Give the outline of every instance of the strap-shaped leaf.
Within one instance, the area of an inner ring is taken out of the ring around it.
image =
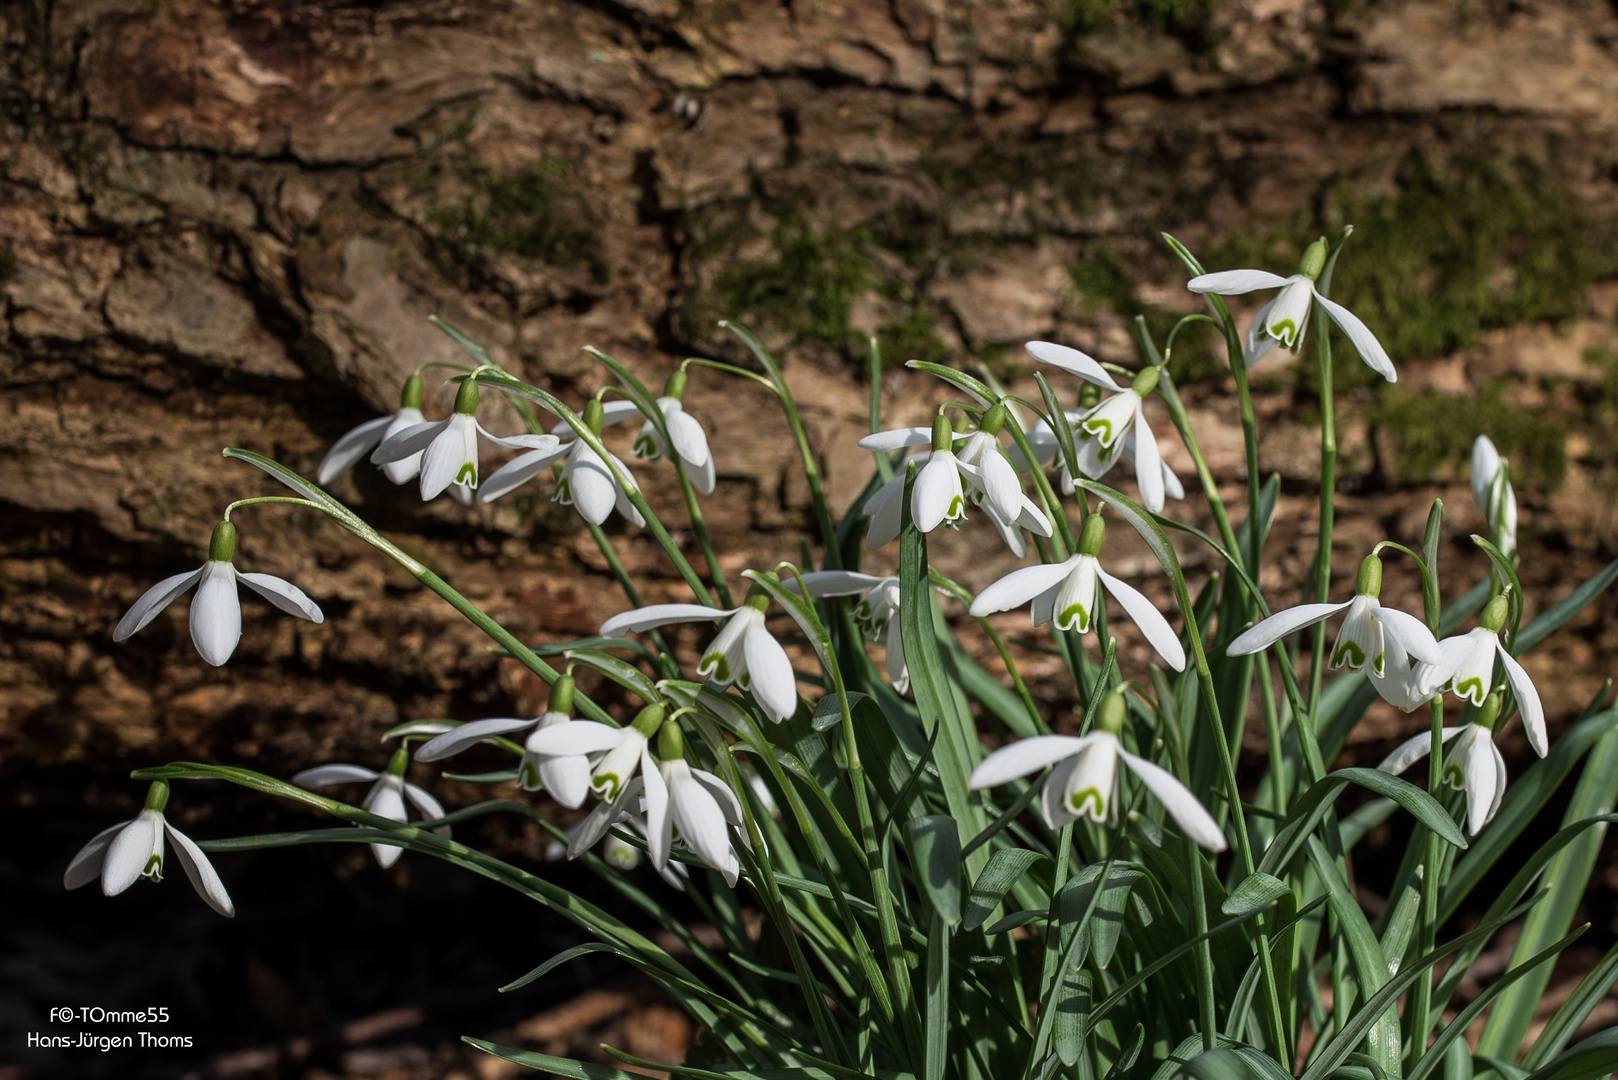
[[[1039,853],[1023,848],[1003,848],[993,855],[972,885],[961,924],[963,929],[971,930],[981,926],[1000,903],[1016,881],[1036,862],[1049,860]]]
[[[1528,1080],[1593,1080],[1618,1070],[1618,1025],[1607,1029],[1577,1044],[1531,1074]]]
[[[1291,1080],[1290,1074],[1281,1069],[1274,1059],[1248,1046],[1222,1046],[1198,1055],[1183,1066],[1182,1074],[1200,1080]]]
[[[1438,802],[1425,792],[1398,778],[1374,769],[1350,768],[1336,771],[1324,777],[1296,800],[1256,869],[1275,876],[1284,874],[1333,803],[1349,783],[1355,783],[1394,801],[1417,817],[1421,822],[1453,846],[1466,848],[1466,840],[1453,820]]]
[[[534,982],[558,967],[580,956],[602,952],[617,953],[615,946],[602,942],[588,942],[568,949],[553,956],[517,979],[499,988],[499,992],[503,993],[515,990]]]
[[[1519,655],[1558,629],[1616,579],[1618,579],[1618,560],[1614,560],[1577,588],[1564,599],[1538,615],[1522,628],[1513,643],[1514,652]]]
[[[1071,1066],[1077,1063],[1084,1049],[1092,1002],[1093,977],[1089,971],[1068,969],[1059,973],[1061,983],[1057,993],[1055,1006],[1056,1014],[1052,1037],[1054,1051],[1064,1066]]]
[[[1123,928],[1124,912],[1133,886],[1146,877],[1145,871],[1135,863],[1114,862],[1099,897],[1091,909],[1091,901],[1103,864],[1092,864],[1075,874],[1062,891],[1058,903],[1062,940],[1067,943],[1076,932],[1081,939],[1074,947],[1073,967],[1082,964],[1087,950],[1093,951],[1098,966],[1105,968],[1113,956]]]
[[[991,406],[998,400],[998,396],[984,383],[972,376],[940,364],[918,360],[906,361],[906,367],[934,375],[977,400],[983,406]]]
[[[1471,538],[1486,553],[1502,581],[1509,585],[1507,634],[1502,637],[1515,653],[1516,649],[1515,642],[1523,614],[1523,602],[1521,584],[1511,563],[1491,542],[1475,533]]]
[[[628,662],[605,653],[589,649],[575,649],[563,654],[567,659],[601,673],[642,698],[646,703],[654,703],[661,699],[651,679]]]
[[[1266,906],[1290,891],[1285,882],[1267,873],[1258,870],[1238,884],[1227,897],[1221,906],[1221,910],[1228,915],[1241,915]]]
[[[907,824],[914,860],[914,872],[936,915],[952,926],[961,919],[961,851],[957,825],[951,817],[937,815],[929,815],[910,819]]]
[[[1599,964],[1588,973],[1575,990],[1551,1018],[1522,1060],[1522,1065],[1531,1070],[1536,1069],[1560,1053],[1566,1044],[1581,1027],[1590,1014],[1605,998],[1618,979],[1618,944],[1607,952]]]

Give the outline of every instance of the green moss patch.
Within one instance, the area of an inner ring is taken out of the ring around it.
[[[484,272],[493,257],[507,256],[564,269],[587,266],[598,283],[606,278],[606,266],[597,253],[598,239],[585,222],[589,220],[583,200],[565,186],[566,166],[550,158],[511,173],[498,173],[469,153],[458,154],[451,160],[451,167],[467,191],[458,201],[431,204],[424,216],[430,228],[430,254],[444,267],[472,273]]]
[[[1461,399],[1432,392],[1414,394],[1388,393],[1372,412],[1371,421],[1395,433],[1400,443],[1397,466],[1400,477],[1413,482],[1427,481],[1442,466],[1466,463],[1477,435],[1487,434],[1511,463],[1514,485],[1520,489],[1554,491],[1566,474],[1565,423],[1553,423],[1539,412],[1510,402],[1511,383],[1501,380],[1484,385],[1476,398]]]

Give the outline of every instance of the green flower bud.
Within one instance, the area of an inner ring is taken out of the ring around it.
[[[1500,633],[1504,626],[1507,619],[1509,608],[1508,601],[1504,592],[1493,597],[1483,611],[1479,619],[1479,626],[1492,633]]]
[[[585,425],[592,434],[599,437],[602,431],[604,420],[604,408],[600,400],[592,397],[585,405],[582,416]]]
[[[767,611],[771,599],[769,593],[759,584],[755,582],[751,585],[744,599],[743,606],[753,609],[762,613]]]
[[[678,368],[670,375],[665,383],[664,396],[676,400],[682,399],[688,382],[688,374],[684,368]]]
[[[160,813],[165,810],[170,791],[169,786],[165,781],[158,780],[150,784],[143,809],[156,811]]]
[[[1099,512],[1093,512],[1086,517],[1082,525],[1078,545],[1078,554],[1093,557],[1098,555],[1104,541],[1105,533],[1105,522]]]
[[[632,729],[646,738],[651,739],[664,720],[665,710],[661,703],[653,703],[643,708],[637,715],[631,725]]]
[[[947,416],[939,415],[934,419],[932,431],[932,449],[936,452],[948,451],[952,449],[954,434],[953,426]]]
[[[454,412],[458,414],[467,415],[475,414],[479,401],[479,389],[475,378],[468,378],[460,384],[454,406]]]
[[[563,674],[552,687],[547,707],[547,711],[568,715],[572,715],[576,685],[574,677],[569,674]]]
[[[236,537],[236,529],[230,521],[221,521],[214,527],[211,537],[208,557],[210,561],[228,562],[232,561]]]
[[[423,381],[419,375],[413,373],[405,382],[402,388],[400,400],[400,408],[407,408],[420,409],[423,399]]]
[[[1382,583],[1383,567],[1380,559],[1374,555],[1368,555],[1363,559],[1358,571],[1355,588],[1356,595],[1379,597]]]
[[[408,748],[401,746],[393,752],[386,770],[388,775],[401,777],[405,775],[410,758]]]
[[[1161,370],[1158,366],[1149,366],[1136,375],[1131,384],[1131,389],[1137,394],[1143,398],[1150,395],[1156,388],[1160,380]]]
[[[1096,722],[1096,730],[1116,736],[1121,733],[1127,712],[1123,689],[1121,687],[1108,694],[1099,707]]]
[[[1298,272],[1312,282],[1318,279],[1324,268],[1327,255],[1327,242],[1325,238],[1321,237],[1311,244],[1305,251],[1300,261]]]
[[[1099,404],[1101,391],[1100,387],[1088,382],[1084,382],[1080,385],[1078,405],[1081,410],[1088,410]]]
[[[1503,704],[1503,689],[1497,688],[1488,695],[1474,717],[1472,722],[1483,728],[1492,732]]]
[[[658,757],[665,762],[682,760],[685,756],[683,733],[677,721],[665,721],[658,731]]]
[[[997,403],[985,412],[978,425],[979,430],[990,436],[997,436],[1003,427],[1006,417],[1006,409],[1003,403]]]

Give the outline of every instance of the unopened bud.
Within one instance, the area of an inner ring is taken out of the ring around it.
[[[684,368],[678,368],[668,378],[666,382],[663,396],[677,400],[682,398],[688,383],[688,375]]]
[[[653,703],[643,708],[637,715],[632,723],[632,729],[646,738],[650,739],[657,731],[663,721],[665,713],[664,706],[660,703]]]
[[[1363,559],[1358,571],[1355,588],[1355,594],[1374,598],[1379,597],[1382,583],[1383,567],[1380,558],[1375,555],[1368,555]]]
[[[1300,261],[1298,272],[1312,282],[1318,279],[1324,268],[1327,255],[1327,242],[1325,238],[1321,237],[1311,244],[1305,251]]]
[[[165,781],[158,780],[150,784],[143,809],[156,811],[160,813],[165,810],[170,791],[169,786]]]
[[[1104,519],[1098,511],[1088,515],[1083,522],[1078,543],[1078,554],[1093,557],[1098,555],[1104,541],[1106,528]]]
[[[479,402],[479,388],[475,379],[469,377],[460,384],[454,406],[454,412],[463,415],[475,415]]]
[[[953,445],[954,431],[950,419],[946,416],[940,415],[935,418],[932,428],[932,448],[934,452],[943,452],[950,451]]]
[[[1483,611],[1479,619],[1480,627],[1492,633],[1498,634],[1504,626],[1508,615],[1509,607],[1506,595],[1502,592],[1493,597]]]
[[[1138,395],[1143,398],[1150,395],[1156,388],[1160,379],[1161,369],[1154,365],[1146,368],[1136,375],[1131,384],[1131,389]]]
[[[410,408],[419,410],[423,401],[423,381],[419,375],[413,373],[404,383],[401,391],[400,402],[401,408]]]
[[[220,521],[214,528],[211,536],[208,557],[210,561],[231,562],[233,557],[236,535],[235,525],[228,521]]]

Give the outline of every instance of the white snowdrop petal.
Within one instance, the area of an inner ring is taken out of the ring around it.
[[[137,817],[122,828],[110,841],[102,868],[101,878],[104,895],[118,896],[143,875],[161,840],[162,816],[157,811],[143,810]]]
[[[644,783],[648,853],[654,866],[660,869],[667,867],[672,845],[673,818],[670,813],[668,788],[658,765],[652,761],[648,749],[642,748],[641,773]]]
[[[1473,445],[1470,468],[1470,481],[1475,501],[1486,517],[1490,516],[1491,494],[1495,478],[1504,462],[1488,435],[1479,435]]]
[[[205,565],[190,611],[190,631],[194,644],[205,661],[216,667],[226,663],[239,643],[241,635],[241,614],[234,569],[228,562],[211,561]]]
[[[1160,513],[1164,505],[1163,465],[1155,436],[1149,427],[1144,414],[1143,402],[1136,405],[1134,421],[1136,478],[1143,505],[1152,513]]]
[[[1016,521],[1016,525],[1044,538],[1050,538],[1053,534],[1053,527],[1049,519],[1040,507],[1025,495],[1021,498],[1019,512]]]
[[[300,771],[291,778],[291,783],[297,786],[309,789],[340,783],[376,780],[380,774],[374,770],[357,765],[345,764],[330,764]]]
[[[908,693],[910,681],[903,647],[902,628],[899,620],[894,619],[889,622],[885,637],[886,651],[885,662],[886,672],[891,684],[897,693],[902,695]]]
[[[1467,796],[1467,830],[1469,835],[1476,836],[1486,824],[1498,797],[1497,782],[1491,733],[1480,729],[1476,733],[1471,745],[1466,748],[1465,760],[1459,763],[1462,769]]]
[[[713,794],[701,783],[692,776],[690,766],[681,760],[670,767],[669,786],[671,815],[686,845],[705,863],[715,869],[723,869],[733,856],[725,814]]]
[[[1055,343],[1040,341],[1029,341],[1025,346],[1028,352],[1038,360],[1060,368],[1086,381],[1103,388],[1116,391],[1121,389],[1111,375],[1094,359],[1081,351]]]
[[[865,502],[864,513],[869,519],[866,540],[867,550],[877,550],[898,537],[902,527],[904,473],[902,472],[880,488]]]
[[[859,439],[858,445],[863,449],[881,453],[890,453],[901,448],[926,445],[930,445],[932,431],[931,427],[908,427],[877,432]]]
[[[848,571],[831,570],[827,571],[813,571],[802,574],[803,583],[811,597],[833,597],[859,594],[867,592],[887,579],[878,576]],[[796,594],[798,590],[796,577],[785,576],[780,583],[786,591]]]
[[[784,722],[796,714],[798,703],[795,675],[790,660],[782,647],[767,630],[761,619],[748,623],[743,638],[743,649],[746,667],[750,677],[749,690],[768,715],[777,722]]]
[[[178,574],[164,579],[147,590],[124,615],[114,629],[112,637],[115,642],[121,642],[149,624],[167,606],[202,579],[203,568],[190,572]]]
[[[1430,751],[1431,743],[1431,732],[1424,732],[1403,742],[1376,766],[1377,770],[1395,775],[1402,773],[1416,762],[1427,756]],[[1465,729],[1459,727],[1451,728],[1441,728],[1442,740],[1446,744]]]
[[[318,624],[323,623],[324,619],[321,610],[302,590],[281,578],[266,574],[245,572],[237,572],[236,579],[247,585],[281,611]]]
[[[70,890],[76,889],[88,884],[101,875],[105,854],[112,841],[130,822],[126,821],[111,826],[94,836],[71,860],[64,874],[64,888]]]
[[[1267,324],[1270,312],[1276,302],[1273,298],[1258,310],[1249,326],[1244,345],[1244,367],[1250,368],[1270,352],[1276,344],[1276,340],[1264,332],[1264,328]]]
[[[433,438],[422,453],[419,487],[421,497],[425,502],[434,499],[458,479],[466,463],[464,442],[459,433],[449,427],[450,421],[445,421],[445,429]]]
[[[388,778],[384,776],[366,801],[365,809],[379,817],[402,823],[407,819],[402,793],[395,787],[387,782]],[[390,868],[403,855],[403,848],[397,845],[373,842],[370,847],[374,857],[383,869]]]
[[[1320,621],[1350,606],[1350,601],[1336,604],[1310,604],[1300,605],[1277,612],[1244,632],[1231,642],[1226,651],[1229,656],[1246,655],[1259,652],[1284,636]]]
[[[710,447],[705,433],[700,423],[681,408],[677,407],[672,409],[665,408],[665,418],[674,450],[689,467],[701,467],[710,461]]]
[[[1186,283],[1189,290],[1200,294],[1239,295],[1263,289],[1284,287],[1294,279],[1255,269],[1239,269],[1198,275]]]
[[[1499,750],[1491,738],[1487,746],[1492,760],[1495,779],[1495,784],[1493,796],[1483,821],[1484,826],[1495,817],[1502,800],[1507,781],[1505,764]]]
[[[642,632],[667,625],[684,622],[712,621],[726,618],[736,613],[740,608],[722,609],[692,604],[658,604],[631,610],[612,617],[602,624],[599,631],[601,636],[613,637],[635,632]]]
[[[173,843],[175,853],[195,890],[216,912],[228,918],[235,916],[234,905],[218,874],[204,853],[191,839],[164,821],[167,838]]]
[[[694,489],[701,494],[710,495],[714,492],[717,480],[715,462],[711,454],[701,466],[687,466],[687,474]]]
[[[1228,845],[1223,833],[1212,816],[1186,787],[1170,773],[1146,759],[1134,755],[1120,748],[1118,753],[1129,767],[1158,800],[1184,834],[1206,850],[1221,853]]]
[[[918,530],[924,533],[931,532],[944,522],[960,516],[964,505],[959,469],[954,455],[949,452],[934,452],[919,472],[912,487],[912,515]]]
[[[1505,670],[1506,678],[1521,711],[1524,729],[1532,747],[1539,756],[1544,757],[1548,751],[1548,743],[1543,706],[1536,689],[1524,668],[1502,645],[1497,649]]]
[[[991,444],[984,452],[978,463],[979,479],[986,499],[1005,521],[1015,520],[1021,511],[1024,495],[1020,479],[1009,461],[1000,451],[997,445]]]
[[[322,460],[317,470],[317,484],[326,486],[376,448],[383,440],[386,432],[396,418],[392,415],[385,415],[360,424],[343,435],[331,448]]]
[[[1058,761],[1075,755],[1094,739],[1095,735],[1079,737],[1060,735],[1042,735],[1021,739],[996,750],[983,759],[970,774],[968,782],[969,789],[976,790],[1000,785],[1016,778],[1036,772]]]
[[[1066,793],[1074,770],[1079,763],[1076,754],[1057,762],[1042,786],[1040,797],[1042,815],[1050,828],[1056,829],[1076,820],[1078,816],[1066,804]]]
[[[586,521],[599,525],[606,521],[617,501],[617,486],[609,468],[587,447],[580,443],[575,446],[568,468],[571,502]]]
[[[402,460],[424,451],[450,424],[450,418],[445,420],[415,424],[397,432],[384,440],[372,454],[370,460],[377,465]]]
[[[460,725],[431,739],[419,747],[414,756],[417,761],[432,762],[452,756],[487,738],[507,734],[533,726],[537,721],[530,719],[506,718],[493,718],[475,721]]]
[[[1031,565],[1012,572],[979,592],[970,606],[969,613],[975,617],[982,617],[993,613],[1017,608],[1059,585],[1073,568],[1079,556],[1074,556],[1060,563]]]
[[[1098,567],[1098,573],[1103,585],[1118,602],[1161,657],[1176,671],[1184,671],[1186,659],[1181,643],[1164,616],[1144,595],[1127,583],[1110,575]]]
[[[1385,606],[1378,606],[1374,612],[1375,618],[1382,623],[1385,634],[1397,639],[1402,648],[1411,656],[1425,663],[1433,664],[1442,662],[1442,655],[1437,642],[1424,621],[1403,611]]]
[[[417,452],[397,460],[379,464],[383,474],[394,484],[404,484],[419,476],[421,455]],[[425,422],[420,410],[412,407],[401,407],[384,433],[382,438],[384,443],[394,435]]]
[[[518,456],[499,468],[480,485],[479,500],[486,503],[495,500],[536,476],[570,452],[573,444],[555,448],[535,450]]]
[[[1365,324],[1346,308],[1317,293],[1315,298],[1331,318],[1347,336],[1365,363],[1389,382],[1397,382],[1397,373],[1390,358],[1375,336]]]
[[[573,720],[543,728],[534,732],[527,741],[526,747],[528,751],[547,756],[575,756],[603,752],[613,749],[632,737],[640,737],[630,728],[616,728],[591,720]]]
[[[437,799],[424,789],[407,781],[404,785],[404,796],[422,815],[424,820],[431,821],[443,818],[446,814],[444,807]],[[449,837],[453,827],[446,825],[435,828],[433,831],[440,836]]]

